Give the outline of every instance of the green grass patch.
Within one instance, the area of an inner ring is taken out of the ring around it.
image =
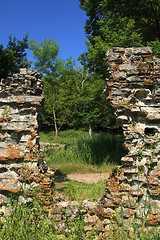
[[[26,204],[22,203],[20,204],[16,201],[12,199],[11,203],[12,209],[9,217],[0,218],[0,240],[26,240],[30,239],[37,240],[44,240],[67,239],[74,240],[81,239],[85,239],[89,240],[94,239],[130,240],[160,240],[160,230],[157,226],[150,228],[148,227],[144,228],[142,227],[140,228],[135,214],[133,223],[132,223],[129,230],[125,230],[124,224],[123,211],[123,207],[121,208],[121,212],[117,216],[117,220],[110,224],[110,232],[103,238],[99,238],[96,232],[85,232],[84,227],[84,221],[83,217],[79,212],[73,220],[69,220],[67,212],[62,212],[64,220],[65,218],[66,227],[70,230],[69,235],[65,233],[65,229],[59,231],[56,225],[58,223],[53,220],[52,216],[50,217],[38,200],[35,198],[32,203]],[[70,198],[70,200],[81,200],[85,199],[89,196],[85,194],[86,190],[90,192],[89,197],[90,200],[94,200],[94,196],[96,198],[101,194],[101,190],[105,183],[101,182],[94,184],[80,184],[72,181],[67,186],[65,192]],[[146,211],[148,211],[149,207],[148,205]]]
[[[89,172],[106,172],[110,171],[118,165],[120,164],[120,160],[122,156],[124,156],[125,152],[123,146],[123,135],[116,135],[109,133],[104,133],[102,132],[93,134],[92,137],[89,137],[88,133],[80,131],[75,131],[71,130],[73,131],[68,131],[60,132],[59,136],[60,143],[65,145],[62,147],[53,147],[45,148],[44,152],[45,158],[49,167],[52,167],[60,171],[65,174],[76,172],[82,173]],[[52,133],[40,134],[41,138],[41,141],[51,142],[51,135],[53,135],[53,131]]]
[[[91,139],[87,133],[73,131],[69,131],[68,136],[66,132],[62,132],[61,134],[62,140],[58,143],[67,144],[65,147],[60,147],[56,148],[52,147],[44,150],[45,159],[46,159],[49,166],[57,169],[57,174],[75,172],[79,172],[83,173],[90,172],[103,172],[111,170],[115,166],[120,163],[120,159],[126,153],[122,147],[123,137],[119,135],[115,135],[107,133],[94,133]],[[5,218],[0,218],[0,240],[25,240],[32,239],[36,240],[63,239],[88,239],[102,239],[95,235],[86,235],[84,228],[84,222],[80,215],[77,215],[75,220],[72,221],[68,220],[67,225],[70,230],[69,236],[63,232],[59,233],[56,227],[56,222],[46,213],[46,207],[41,205],[39,200],[35,193],[35,198],[32,203],[24,204],[25,203],[19,204],[16,199],[11,201],[11,206],[12,210],[10,216]],[[138,220],[135,213],[131,227],[131,231],[125,230],[123,214],[123,208],[121,205],[121,212],[115,216],[113,224],[110,224],[110,235],[103,239],[125,240],[160,240],[160,231],[157,227],[142,229],[144,228],[139,229]],[[62,194],[70,201],[76,201],[81,202],[86,199],[92,201],[96,201],[103,196],[106,183],[102,181],[90,184],[72,181],[66,182],[56,183],[55,195]],[[41,141],[53,143],[54,138],[51,133],[41,133]],[[150,208],[147,204],[144,215],[144,222],[143,226],[145,226],[146,218]]]
[[[103,196],[106,183],[106,181],[100,181],[96,183],[92,183],[90,184],[81,182],[71,181],[69,182],[65,182],[56,184],[56,189],[57,193],[63,193],[67,200],[70,201],[76,201],[81,202],[86,199],[88,199],[91,201],[96,201],[101,197]]]
[[[29,239],[42,240],[57,239],[55,234],[56,232],[54,228],[55,223],[51,220],[48,219],[44,213],[43,208],[36,202],[33,203],[29,205],[25,204],[19,204],[14,202],[14,204],[12,204],[12,209],[11,214],[10,216],[5,218],[5,219],[0,218],[0,240],[27,240]]]
[[[98,166],[94,166],[84,163],[71,163],[65,162],[67,163],[59,164],[54,164],[54,168],[59,172],[61,172],[61,174],[79,173],[91,173],[89,172],[96,173],[111,172],[115,166],[114,164],[106,164]],[[53,163],[47,160],[48,166],[52,167],[53,165]]]
[[[73,144],[79,136],[83,134],[88,135],[88,133],[86,132],[84,132],[80,130],[69,130],[65,131],[59,131],[58,134],[58,139],[57,139],[59,144]],[[55,132],[53,131],[40,131],[39,136],[40,134],[40,141],[42,142],[55,143]]]

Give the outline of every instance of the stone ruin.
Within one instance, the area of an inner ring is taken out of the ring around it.
[[[107,71],[108,73],[106,90],[107,94],[107,102],[109,106],[111,106],[118,121],[122,127],[124,135],[124,145],[128,153],[120,160],[122,165],[118,167],[117,171],[113,172],[110,178],[107,182],[104,195],[99,202],[98,208],[99,214],[107,218],[115,214],[115,210],[120,212],[123,207],[123,211],[124,223],[129,224],[129,221],[132,221],[136,213],[139,217],[139,225],[141,225],[145,214],[147,217],[147,225],[158,225],[160,222],[160,59],[158,59],[152,55],[152,51],[149,47],[137,48],[124,48],[116,47],[107,52]]]
[[[80,214],[84,214],[85,231],[94,231],[104,238],[109,235],[112,227],[118,221],[119,226],[123,226],[127,231],[132,229],[134,219],[140,229],[143,225],[146,217],[145,226],[150,226],[159,225],[160,221],[160,60],[152,56],[152,51],[149,47],[137,48],[122,48],[116,47],[107,52],[107,78],[106,87],[107,103],[112,109],[117,119],[117,122],[121,124],[124,135],[124,144],[127,154],[121,160],[121,166],[111,173],[109,178],[106,182],[106,187],[103,196],[95,203],[84,201],[80,207]],[[75,203],[65,203],[54,204],[52,212],[55,216],[56,221],[62,209],[67,212],[71,221],[76,211]],[[59,221],[63,221],[61,217]]]
[[[34,188],[39,188],[38,194],[40,194],[42,198],[46,197],[44,200],[47,206],[47,196],[49,196],[53,186],[52,176],[53,172],[49,171],[47,166],[43,160],[39,153],[38,115],[42,108],[43,98],[43,83],[41,79],[42,75],[36,71],[38,70],[32,70],[20,69],[20,73],[17,73],[10,77],[0,80],[0,214],[4,213],[6,216],[8,213],[7,208],[9,201],[9,197],[12,195],[16,196],[20,202],[31,201],[31,198],[24,199],[23,190],[30,190],[30,197]]]
[[[107,98],[107,103],[113,110],[118,122],[121,124],[124,135],[124,143],[127,153],[121,160],[121,166],[111,173],[110,177],[107,181],[103,197],[96,203],[85,201],[81,204],[74,202],[58,201],[49,198],[52,194],[53,183],[52,178],[52,173],[48,171],[48,168],[39,156],[39,147],[38,124],[37,119],[43,99],[43,92],[41,76],[36,70],[28,70],[22,69],[20,74],[16,74],[0,82],[0,192],[0,205],[4,213],[5,206],[11,193],[18,196],[19,201],[28,201],[22,196],[24,186],[32,191],[33,187],[38,187],[40,196],[44,198],[44,204],[52,206],[50,213],[55,220],[58,228],[67,230],[67,226],[65,222],[65,218],[61,213],[67,212],[67,216],[70,221],[77,217],[77,213],[84,215],[85,231],[96,231],[102,236],[110,232],[110,224],[117,220],[122,224],[121,217],[123,213],[123,222],[124,228],[129,230],[136,215],[137,222],[140,228],[144,222],[144,217],[147,217],[146,225],[159,225],[160,221],[160,115],[160,59],[153,57],[152,51],[149,47],[139,48],[120,48],[116,47],[107,52],[107,84],[106,88]]]

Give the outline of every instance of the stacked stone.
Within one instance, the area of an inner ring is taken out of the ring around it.
[[[10,77],[0,80],[0,202],[1,212],[5,212],[6,208],[5,205],[8,205],[8,199],[11,194],[16,195],[20,201],[26,201],[24,198],[22,193],[24,189],[33,189],[34,187],[38,187],[49,192],[51,189],[52,182],[51,175],[46,168],[44,170],[39,168],[37,164],[39,160],[39,146],[38,123],[38,116],[40,111],[41,111],[43,99],[43,83],[41,78],[41,74],[36,71],[38,70],[32,70],[20,69],[20,73],[17,73]],[[44,165],[42,160],[40,166]]]
[[[107,93],[107,102],[109,106],[111,106],[117,119],[117,122],[121,124],[125,138],[124,145],[128,152],[126,156],[122,157],[122,166],[118,167],[117,171],[113,173],[107,182],[104,195],[99,202],[99,214],[107,218],[115,216],[115,212],[121,211],[123,205],[123,211],[124,223],[128,224],[128,218],[132,221],[135,213],[137,213],[142,224],[144,215],[147,216],[147,223],[150,225],[155,225],[160,223],[160,137],[160,60],[152,56],[152,51],[149,47],[137,48],[122,48],[116,47],[107,52],[107,70],[108,74],[106,91]]]
[[[160,59],[153,57],[152,50],[148,47],[144,48],[114,48],[107,52],[107,73],[108,73],[106,90],[107,96],[107,103],[113,110],[118,122],[122,127],[124,135],[124,144],[127,154],[121,159],[122,165],[112,172],[109,179],[107,180],[104,195],[97,203],[90,203],[85,202],[82,204],[62,202],[53,204],[52,215],[57,223],[58,229],[61,231],[63,227],[68,234],[65,223],[65,217],[60,214],[65,211],[70,221],[76,220],[76,213],[83,214],[86,234],[90,231],[94,231],[105,240],[111,233],[115,226],[122,226],[133,234],[133,219],[139,228],[148,225],[158,225],[160,222],[160,134]]]

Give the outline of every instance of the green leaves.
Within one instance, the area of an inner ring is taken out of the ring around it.
[[[154,39],[156,40],[147,43],[148,46],[152,48],[154,56],[158,57],[159,59],[160,55],[160,41],[158,39]]]
[[[9,41],[7,46],[4,50],[3,45],[0,45],[0,80],[1,78],[5,78],[9,75],[11,75],[14,73],[19,72],[19,68],[27,68],[31,66],[31,64],[28,60],[26,56],[27,55],[26,51],[28,48],[28,34],[26,34],[22,41],[20,40],[19,40],[11,35],[9,37]]]
[[[87,70],[79,67],[75,68],[75,62],[70,58],[65,61],[58,57],[59,49],[58,43],[53,39],[44,40],[44,41],[38,44],[35,40],[30,41],[30,49],[32,49],[35,61],[35,67],[44,74],[43,80],[44,82],[44,95],[45,99],[44,108],[44,113],[42,116],[43,123],[42,126],[52,127],[56,125],[58,131],[62,126],[65,128],[86,129],[90,126],[95,129],[110,127],[109,124],[113,127],[114,123],[110,113],[106,108],[105,103],[105,97],[103,91],[105,83],[102,77],[98,75],[94,74],[89,74]],[[98,42],[98,36],[97,39]],[[97,46],[98,49],[98,43]]]
[[[158,47],[155,46],[160,39],[160,0],[103,0],[97,0],[93,1],[89,0],[79,0],[81,8],[86,11],[88,18],[85,25],[85,31],[87,35],[88,40],[87,44],[87,48],[88,52],[82,54],[79,59],[85,68],[89,68],[90,72],[95,72],[103,74],[105,77],[105,54],[107,50],[111,48],[116,46],[127,47],[134,47],[148,45],[152,47],[155,54],[159,54],[159,41],[158,43]]]
[[[33,52],[33,56],[35,60],[34,64],[37,69],[43,73],[49,75],[53,76],[56,74],[57,60],[58,62],[57,58],[59,51],[59,46],[57,42],[52,38],[49,38],[48,41],[45,37],[44,42],[41,42],[38,46],[38,44],[35,40],[31,40],[29,41],[30,45],[30,48]]]
[[[70,81],[69,74],[72,74],[75,65],[75,61],[70,58],[65,61],[58,57],[59,50],[59,46],[57,42],[52,38],[46,39],[38,44],[35,40],[30,40],[30,49],[33,51],[33,55],[35,60],[34,64],[36,68],[44,74],[44,87],[45,107],[45,111],[42,116],[43,124],[48,125],[53,125],[54,121],[55,128],[60,127],[68,121],[69,111],[71,104],[66,107],[66,102],[69,102],[69,98],[72,96],[72,92],[68,86],[70,86],[67,81]]]
[[[35,60],[34,64],[37,70],[38,70],[44,74],[52,77],[58,77],[62,76],[63,73],[74,68],[75,62],[70,58],[65,61],[58,57],[59,51],[59,46],[57,42],[57,41],[54,40],[54,38],[49,38],[47,41],[46,37],[42,43],[41,41],[38,45],[37,41],[33,40],[31,40],[29,41],[30,45],[30,48],[33,52],[33,56]]]

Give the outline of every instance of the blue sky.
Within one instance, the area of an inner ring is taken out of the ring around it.
[[[3,44],[5,48],[8,42],[8,38],[10,34],[21,40],[28,31],[29,35],[29,39],[35,39],[39,43],[45,38],[53,38],[57,41],[59,45],[60,51],[59,57],[65,60],[66,58],[73,57],[73,59],[77,59],[80,54],[86,51],[86,47],[85,40],[87,40],[84,31],[84,25],[86,20],[86,16],[84,11],[80,9],[78,0],[26,0],[28,1],[20,0],[1,0],[0,27],[0,34],[1,32],[0,44]],[[33,55],[29,52],[28,57],[30,61]]]

